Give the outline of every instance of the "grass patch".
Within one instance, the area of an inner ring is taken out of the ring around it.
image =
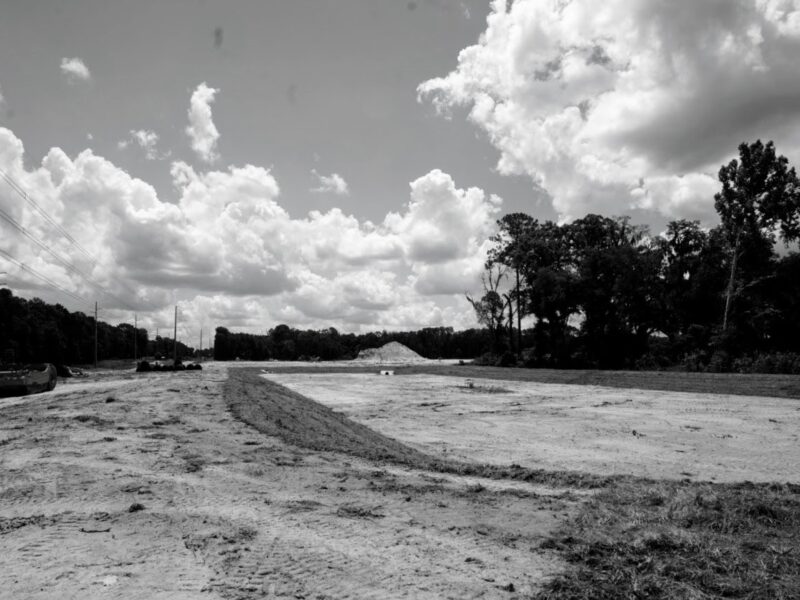
[[[345,505],[339,507],[336,512],[336,516],[347,518],[382,518],[386,516],[379,512],[374,508],[352,505]]]
[[[113,424],[111,421],[101,418],[95,415],[88,415],[82,414],[74,417],[73,420],[83,423],[87,423],[99,427],[107,426]]]
[[[768,484],[714,484],[667,482],[629,482],[616,482],[586,501],[578,515],[541,545],[561,554],[570,565],[567,571],[548,582],[537,598],[541,600],[615,600],[621,598],[649,599],[696,598],[787,599],[800,597],[800,486]]]

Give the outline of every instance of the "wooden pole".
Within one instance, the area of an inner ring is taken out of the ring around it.
[[[137,330],[138,324],[137,316],[135,313],[134,318],[134,361],[136,362],[138,355],[137,339],[138,335],[138,328]]]
[[[522,332],[521,324],[522,316],[521,303],[520,284],[520,280],[519,267],[516,270],[516,285],[517,307],[517,354],[521,356]]]
[[[173,365],[177,367],[177,324],[178,308],[176,304],[175,308],[174,319],[174,327],[173,350]]]
[[[95,308],[94,315],[95,319],[94,326],[94,368],[96,369],[98,365],[98,327],[97,323],[98,317],[98,305],[95,301]]]
[[[203,330],[201,326],[200,333],[200,338],[199,351],[199,355],[202,356],[203,342]]]

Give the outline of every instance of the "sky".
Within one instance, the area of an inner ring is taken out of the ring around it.
[[[659,233],[669,219],[690,218],[713,227],[718,166],[734,157],[740,142],[771,139],[793,163],[800,147],[800,0],[704,0],[669,3],[657,0],[526,0],[485,2],[474,0],[295,0],[291,2],[186,0],[127,2],[103,0],[0,0],[0,168],[11,180],[0,180],[0,281],[25,298],[36,296],[88,313],[99,303],[101,319],[138,323],[153,333],[171,326],[173,305],[180,306],[179,338],[191,344],[218,326],[259,333],[281,323],[304,328],[336,327],[342,331],[476,325],[464,293],[479,293],[482,268],[497,219],[511,211],[566,222],[591,212],[627,216]]]

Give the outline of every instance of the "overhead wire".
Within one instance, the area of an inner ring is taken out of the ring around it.
[[[75,293],[70,291],[56,283],[51,279],[13,257],[13,256],[1,248],[0,249],[0,254],[2,254],[4,258],[13,264],[44,282],[49,286],[78,301],[86,304],[90,304],[89,301]]]
[[[136,309],[116,295],[108,291],[100,284],[95,281],[76,266],[55,253],[50,247],[36,237],[6,212],[0,208],[0,216],[38,246],[45,251],[66,268],[75,273],[103,293],[112,298],[130,311]],[[0,168],[0,175],[13,190],[22,198],[37,210],[45,219],[50,224],[70,242],[92,261],[93,266],[98,261],[37,203],[24,190],[19,184],[4,171]],[[123,284],[129,293],[136,295],[129,287]]]
[[[8,183],[11,188],[41,215],[44,219],[93,262],[94,265],[97,261],[67,230],[50,216],[45,209],[43,209],[10,175],[0,168],[0,176]]]
[[[51,256],[65,268],[81,277],[104,294],[114,299],[130,310],[135,310],[119,297],[103,288],[103,286],[95,281],[73,264],[56,253],[46,244],[40,240],[29,231],[4,210],[0,208],[0,217],[10,224],[27,238]]]

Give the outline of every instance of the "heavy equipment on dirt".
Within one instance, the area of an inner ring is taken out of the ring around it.
[[[27,365],[0,365],[0,397],[19,396],[37,393],[54,389],[56,385],[58,376],[55,366],[49,363]]]

